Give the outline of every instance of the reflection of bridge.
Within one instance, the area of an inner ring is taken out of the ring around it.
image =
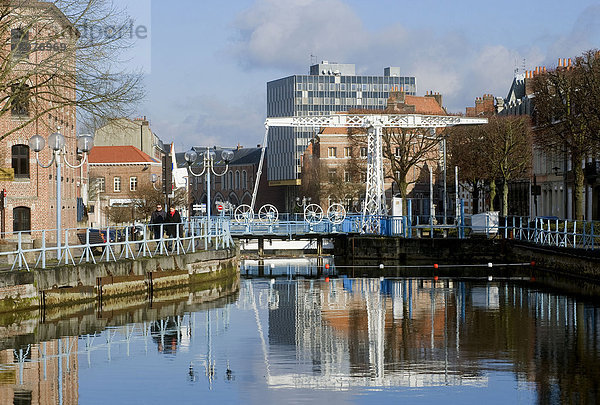
[[[550,365],[564,366],[564,356],[585,336],[587,345],[596,345],[600,315],[595,306],[562,295],[524,288],[516,284],[480,283],[467,286],[463,282],[422,280],[336,279],[328,283],[312,280],[291,283],[286,281],[269,282],[249,281],[243,283],[238,301],[168,312],[174,314],[143,322],[129,323],[73,338],[65,337],[3,351],[5,356],[0,371],[15,371],[15,384],[26,382],[28,369],[35,364],[37,373],[29,374],[43,382],[53,380],[59,387],[77,375],[79,364],[118,367],[118,362],[137,357],[147,358],[150,350],[173,354],[177,351],[187,356],[184,365],[191,381],[206,381],[210,385],[218,378],[231,378],[230,359],[237,374],[243,366],[252,377],[264,376],[268,388],[302,388],[344,391],[364,387],[419,387],[456,385],[471,386],[487,386],[488,378],[481,370],[489,369],[488,350],[496,350],[510,362],[515,362],[516,379],[524,379],[521,364],[529,364],[529,355],[549,348],[559,350]],[[517,328],[526,328],[525,332],[510,336],[510,347],[505,340],[482,339],[481,330],[486,320],[497,319],[505,304],[509,310],[500,324],[511,321]],[[253,329],[243,336],[244,349],[260,356],[259,363],[246,364],[234,356],[230,338],[249,328]],[[523,343],[520,338],[536,335],[536,341]],[[512,344],[523,347],[523,353],[513,353]],[[539,333],[550,327],[563,333]],[[61,328],[52,328],[60,337]],[[265,390],[259,381],[256,389]],[[473,308],[479,313],[473,319]],[[260,379],[251,378],[253,384]]]

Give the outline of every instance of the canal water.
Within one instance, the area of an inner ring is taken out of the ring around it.
[[[338,278],[333,274],[315,274],[315,263],[277,261],[271,266],[248,261],[242,265],[242,277],[237,293],[194,307],[189,296],[112,312],[94,307],[91,314],[56,319],[5,320],[0,329],[0,404],[152,404],[239,403],[260,404],[317,403],[377,404],[386,403],[464,404],[597,403],[600,399],[600,308],[593,303],[539,288],[534,282],[519,280],[401,278]],[[67,331],[87,329],[85,334],[72,334]]]

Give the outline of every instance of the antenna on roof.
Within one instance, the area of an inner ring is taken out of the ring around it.
[[[317,56],[312,54],[311,52],[310,57],[310,64],[313,65],[317,63]]]

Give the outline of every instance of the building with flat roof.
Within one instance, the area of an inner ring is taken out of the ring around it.
[[[294,75],[268,82],[267,87],[267,117],[279,117],[321,115],[345,112],[356,109],[385,110],[390,92],[394,89],[402,89],[408,95],[416,95],[416,77],[400,75],[400,67],[386,67],[382,76],[370,75],[356,75],[354,64],[343,64],[324,61],[310,66],[309,75]],[[301,183],[301,157],[309,143],[318,133],[319,128],[303,128],[277,127],[269,129],[269,146],[267,156],[269,163],[267,177],[270,186],[283,186],[282,192],[285,196],[285,209],[293,206],[297,188]]]

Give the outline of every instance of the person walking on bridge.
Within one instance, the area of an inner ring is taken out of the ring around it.
[[[174,238],[178,237],[177,230],[178,224],[182,223],[181,222],[181,217],[178,211],[174,207],[170,207],[169,213],[167,215],[165,223],[167,223],[166,228],[167,235],[170,239]],[[168,249],[171,249],[172,243],[171,245],[172,240],[168,240]],[[183,236],[180,231],[179,238]]]
[[[152,213],[150,222],[154,235],[154,239],[160,239],[162,235],[161,234],[161,230],[162,226],[166,221],[167,214],[162,208],[162,204],[157,204],[156,210]]]

